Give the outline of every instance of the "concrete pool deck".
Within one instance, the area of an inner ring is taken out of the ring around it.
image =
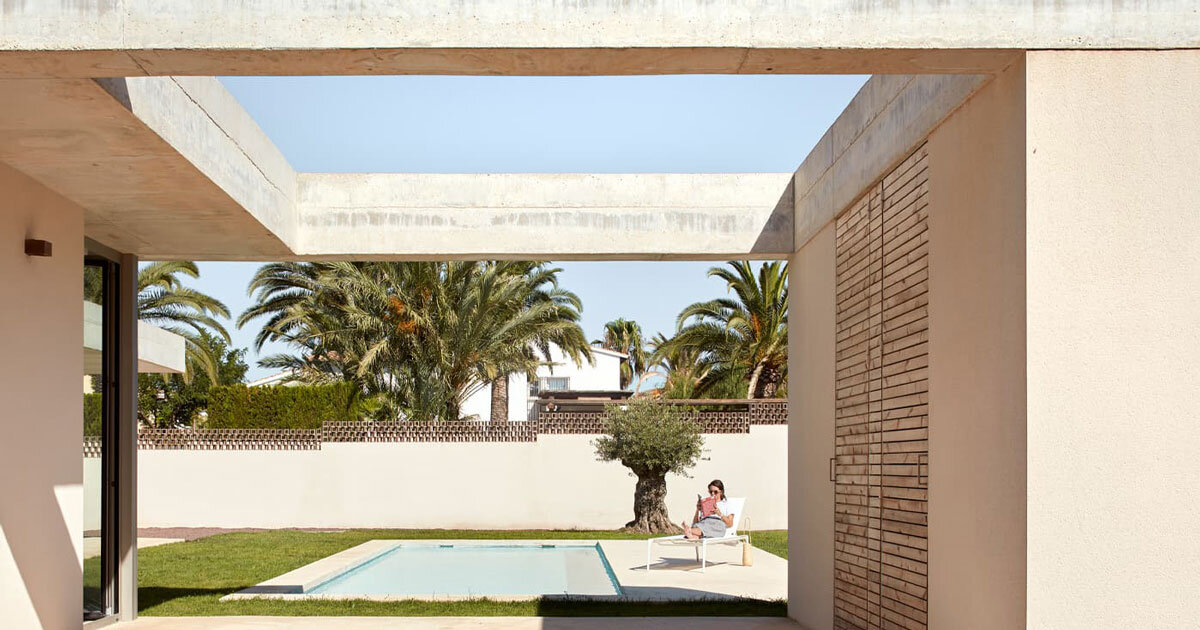
[[[560,596],[565,598],[612,599],[627,601],[666,601],[732,599],[776,600],[787,598],[787,561],[754,547],[754,566],[741,566],[741,545],[715,545],[709,548],[707,569],[701,572],[691,547],[654,546],[650,571],[646,570],[646,542],[641,540],[539,540],[517,541],[469,540],[424,540],[420,541],[372,540],[309,564],[246,589],[223,597],[222,601],[255,598],[290,600],[335,599],[366,599],[384,601],[416,599],[446,601],[483,597],[505,601],[534,599],[538,596],[388,596],[354,596],[313,594],[305,592],[336,575],[386,552],[401,543],[466,546],[494,545],[498,542],[513,544],[599,545],[621,587],[622,594],[609,596]]]

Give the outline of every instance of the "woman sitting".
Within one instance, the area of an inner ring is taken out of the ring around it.
[[[708,499],[698,498],[691,526],[687,525],[686,520],[683,524],[684,537],[688,539],[711,538],[723,537],[728,527],[733,527],[734,515],[728,513],[728,509],[723,482],[718,479],[711,482],[708,486]]]

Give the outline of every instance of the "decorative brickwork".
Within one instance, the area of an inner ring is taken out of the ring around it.
[[[604,429],[604,412],[543,412],[538,413],[537,426],[538,432],[542,434],[595,434],[602,433]]]
[[[539,434],[599,434],[604,432],[604,412],[541,412],[538,417],[537,425]],[[751,412],[746,410],[737,410],[699,411],[696,415],[704,433],[713,434],[747,433],[751,424],[786,424],[786,402],[783,402],[783,422],[774,421],[753,423]]]
[[[321,429],[143,429],[139,431],[138,448],[149,450],[319,450],[323,442],[534,442],[539,434],[556,435],[601,434],[604,429],[603,411],[542,412],[536,421],[499,423],[468,421],[426,423],[418,422],[325,422]],[[692,401],[674,402],[683,406],[704,408],[696,414],[704,434],[728,434],[747,433],[753,424],[787,424],[787,402],[783,400],[764,401]],[[85,437],[83,444],[83,457],[100,457],[100,437]]]
[[[138,449],[151,450],[314,450],[321,448],[321,431],[316,429],[141,429],[138,436]]]
[[[923,146],[836,219],[836,275],[835,456],[834,627],[838,630],[873,630],[879,628],[925,629],[927,622],[928,381],[927,258],[927,160]]]
[[[533,442],[538,435],[533,422],[516,422],[498,423],[471,421],[434,422],[327,422],[323,424],[324,441],[329,442]]]
[[[751,425],[776,425],[788,423],[788,404],[786,400],[769,400],[767,401],[757,401],[749,403],[749,420]]]

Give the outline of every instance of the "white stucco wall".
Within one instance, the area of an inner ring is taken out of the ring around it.
[[[835,345],[836,333],[835,226],[831,223],[820,230],[790,259],[789,402],[788,466],[789,478],[789,558],[788,615],[809,630],[831,630],[833,621],[834,576],[834,484],[829,478],[829,461],[835,454]]]
[[[596,461],[592,435],[544,435],[530,443],[325,443],[320,451],[139,451],[138,517],[140,526],[483,528],[618,528],[631,519],[634,480],[620,464]],[[699,462],[689,478],[673,476],[668,479],[668,505],[673,519],[689,518],[696,496],[712,478],[722,478],[731,495],[748,497],[747,512],[755,529],[778,529],[787,527],[787,425],[752,426],[750,434],[705,435],[707,461]]]
[[[1194,627],[1200,616],[1200,535],[1200,335],[1200,97],[1200,51],[1120,52],[1030,52],[1027,61],[1027,205],[1026,268],[1028,380],[1028,626],[1038,628]]]
[[[578,367],[574,361],[567,357],[556,347],[551,347],[550,360],[551,365],[539,367],[537,373],[539,377],[566,377],[570,379],[570,390],[602,390],[611,391],[620,389],[620,354],[593,347],[594,365],[588,363],[586,359]]]
[[[0,628],[79,628],[81,616],[83,491],[81,454],[82,426],[81,378],[83,351],[82,283],[83,269],[83,210],[5,164],[0,164],[0,267],[3,271],[3,301],[0,305],[0,330],[5,331],[4,360],[0,362],[0,457],[0,601]],[[47,239],[53,243],[53,257],[27,257],[22,249],[25,238]]]
[[[930,627],[996,630],[1025,627],[1026,511],[1025,178],[1025,65],[1019,61],[981,89],[929,136],[928,145],[929,391],[928,616]],[[1030,623],[1031,628],[1060,627]]]

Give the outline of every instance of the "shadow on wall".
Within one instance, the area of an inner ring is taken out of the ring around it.
[[[19,481],[11,478],[0,506],[0,527],[26,593],[43,628],[67,627],[71,623],[79,624],[82,617],[82,569],[75,551],[75,542],[66,524],[57,489],[80,487],[76,479],[68,484],[53,483],[32,484],[26,479],[39,479],[36,474]],[[35,470],[40,467],[34,462],[17,463],[23,458],[15,447],[2,456],[14,470]],[[63,601],[75,602],[76,606],[64,611]],[[5,589],[21,589],[16,585],[4,585]],[[38,458],[39,454],[34,448],[29,456]],[[74,589],[75,593],[62,593],[65,588]]]
[[[787,259],[793,251],[794,239],[794,233],[795,177],[789,179],[786,187],[771,214],[767,219],[758,238],[751,249],[751,259],[756,254],[763,258],[772,258]]]

